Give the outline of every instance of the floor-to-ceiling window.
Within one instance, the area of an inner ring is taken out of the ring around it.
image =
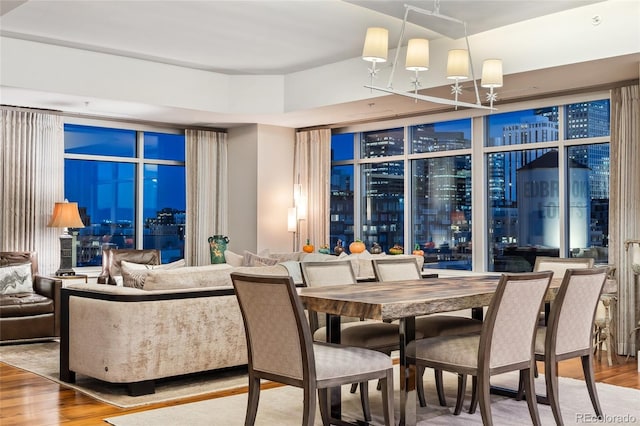
[[[84,228],[71,230],[76,240],[74,246],[74,260],[76,267],[101,265],[101,256],[103,248],[160,248],[163,262],[184,258],[185,208],[185,145],[183,131],[175,131],[121,128],[78,124],[65,124],[65,198],[78,204]]]
[[[460,119],[408,124],[391,128],[335,133],[332,140],[333,160],[332,166],[331,241],[361,239],[370,247],[373,242],[379,243],[386,252],[393,244],[401,244],[407,253],[417,246],[424,250],[425,268],[500,271],[530,271],[537,256],[590,256],[603,263],[607,262],[609,174],[609,100],[596,98],[548,105],[539,100],[534,108],[509,107],[507,111]],[[473,223],[473,217],[481,219],[481,223]]]

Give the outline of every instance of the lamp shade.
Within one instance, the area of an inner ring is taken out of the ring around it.
[[[70,228],[85,228],[79,214],[77,202],[56,202],[52,216],[52,217],[47,227]]]
[[[289,207],[288,210],[287,222],[288,232],[296,232],[297,228],[297,211],[296,207]]]
[[[453,49],[448,52],[447,69],[447,79],[463,79],[468,78],[469,74],[469,55],[467,50],[463,49]]]
[[[426,39],[409,39],[408,44],[406,58],[405,69],[412,71],[424,71],[429,69],[429,41]]]
[[[377,27],[371,27],[367,29],[365,41],[363,49],[362,57],[365,61],[374,62],[386,62],[388,53],[388,29]]]
[[[502,60],[498,59],[488,59],[483,62],[481,84],[482,87],[489,88],[502,87],[503,83]]]

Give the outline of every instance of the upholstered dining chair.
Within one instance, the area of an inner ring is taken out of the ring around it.
[[[383,412],[385,425],[394,425],[393,384],[393,363],[389,356],[377,351],[313,341],[310,328],[292,279],[287,276],[264,276],[232,273],[231,277],[242,314],[247,339],[249,388],[245,425],[254,425],[256,418],[260,393],[260,380],[264,379],[304,388],[304,404],[302,424],[310,426],[314,424],[317,390],[323,424],[328,426],[331,422],[328,389],[347,384],[379,379],[382,384]]]
[[[544,361],[547,398],[550,404],[557,425],[563,425],[558,395],[558,378],[557,363],[563,360],[580,357],[589,396],[597,416],[603,416],[595,385],[593,366],[593,344],[594,322],[597,306],[607,275],[607,267],[587,269],[568,269],[564,274],[562,283],[552,305],[549,320],[546,327],[538,327],[535,342],[535,360]],[[518,397],[522,397],[523,382],[521,378]]]
[[[477,333],[481,331],[482,321],[462,316],[448,315],[438,315],[419,316],[415,320],[415,330],[425,338],[453,334]],[[372,260],[375,277],[377,281],[392,281],[413,280],[423,278],[416,258],[400,258],[389,256],[388,258]],[[444,390],[442,370],[434,369],[435,379],[435,384],[440,405],[447,406]],[[423,379],[417,382],[417,390],[420,404],[422,407],[426,406],[426,402]],[[418,377],[422,378],[424,374],[424,368],[419,366]]]
[[[341,326],[340,343],[344,345],[358,347],[375,350],[389,355],[393,351],[399,349],[399,325],[371,320],[362,321],[358,318],[341,317]],[[330,285],[357,285],[357,281],[350,261],[321,261],[317,262],[300,262],[304,284],[309,287],[314,287]],[[309,320],[315,341],[326,342],[327,334],[327,328],[315,312],[309,312]],[[360,382],[360,394],[365,420],[370,421],[370,414],[368,394],[368,386],[366,382]],[[355,392],[357,382],[353,382],[351,393]]]
[[[552,272],[545,271],[537,273],[521,273],[503,274],[488,308],[487,314],[480,334],[473,334],[442,336],[416,340],[408,345],[407,349],[409,364],[458,373],[458,398],[456,408],[462,404],[467,374],[477,378],[477,389],[483,425],[488,426],[493,424],[490,406],[490,376],[518,370],[524,382],[529,412],[534,425],[540,424],[536,398],[528,395],[535,395],[534,382],[534,340],[539,312],[552,277]],[[476,401],[472,399],[471,406],[475,405]]]

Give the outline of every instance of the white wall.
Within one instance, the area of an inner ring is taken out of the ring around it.
[[[238,253],[247,250],[254,252],[269,249],[273,252],[292,251],[292,234],[287,231],[287,209],[293,205],[293,158],[295,131],[289,128],[261,125],[248,125],[230,129],[228,133],[229,201],[229,249]]]

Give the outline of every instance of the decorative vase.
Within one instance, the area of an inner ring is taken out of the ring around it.
[[[227,248],[227,244],[229,243],[229,239],[227,236],[219,235],[215,235],[208,238],[210,249],[210,254],[211,264],[215,264],[226,263],[224,252]]]
[[[337,255],[339,255],[344,252],[344,248],[342,244],[342,240],[338,239],[337,242],[336,246],[334,248],[334,253]]]
[[[370,253],[373,254],[381,254],[382,252],[382,247],[376,242],[374,242],[371,247],[370,249]]]

